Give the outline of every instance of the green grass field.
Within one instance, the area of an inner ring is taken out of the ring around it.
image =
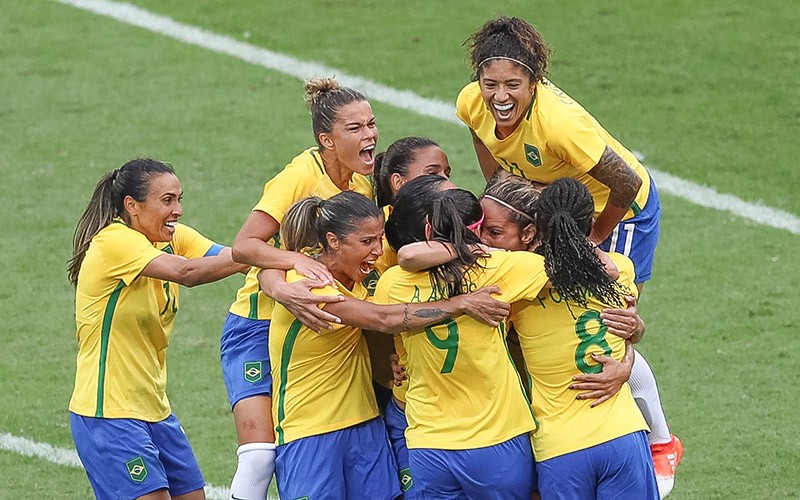
[[[260,194],[263,183],[313,140],[299,79],[49,0],[5,3],[0,21],[0,206],[3,212],[0,269],[0,340],[7,351],[0,362],[0,385],[6,401],[0,414],[0,433],[71,449],[67,410],[73,382],[75,359],[73,292],[64,275],[74,227],[100,174],[136,156],[147,155],[173,163],[185,187],[184,221],[220,242],[229,243]],[[140,0],[134,4],[193,26],[449,103],[470,76],[462,41],[486,20],[499,14],[520,15],[538,26],[554,49],[551,79],[581,103],[627,146],[644,153],[648,166],[753,202],[800,215],[800,174],[796,169],[800,123],[800,3],[789,0],[761,2],[634,1],[610,5],[575,0],[532,2],[382,2],[374,0],[292,2]],[[673,494],[673,499],[744,498],[796,498],[800,493],[800,441],[795,406],[800,393],[795,382],[800,344],[796,306],[800,276],[797,257],[798,235],[663,193],[662,235],[654,275],[639,306],[649,328],[641,347],[657,375],[668,420],[687,447]],[[185,291],[170,351],[169,395],[211,484],[227,487],[235,465],[235,436],[218,362],[219,331],[240,278]],[[89,498],[92,494],[83,470],[23,455],[0,446],[0,498]],[[426,135],[438,141],[449,154],[456,182],[477,191],[483,186],[466,129],[374,101],[381,134],[379,150],[405,135]]]

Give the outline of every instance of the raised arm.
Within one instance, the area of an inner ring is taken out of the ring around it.
[[[139,273],[143,276],[174,282],[189,287],[216,281],[229,276],[238,272],[246,272],[250,266],[234,262],[231,255],[231,249],[226,247],[220,251],[218,255],[190,259],[177,255],[165,253],[155,258]]]
[[[486,180],[488,181],[499,167],[498,163],[485,145],[472,129],[470,130],[472,136],[473,144],[481,170]],[[511,175],[506,171],[501,169],[504,174],[502,175]]]
[[[630,208],[642,184],[642,180],[619,155],[606,145],[605,150],[597,164],[588,172],[590,176],[605,185],[611,190],[605,207],[595,220],[590,238],[594,243],[600,243],[608,237]]]
[[[276,247],[270,244],[269,240],[277,234],[280,228],[279,222],[268,214],[259,210],[254,210],[249,215],[236,237],[233,244],[233,257],[237,262],[264,269],[295,270],[302,275],[328,283],[333,283],[333,278],[326,266],[309,257],[298,252],[287,251]]]

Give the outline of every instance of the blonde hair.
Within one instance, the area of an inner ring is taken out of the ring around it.
[[[330,133],[336,120],[339,109],[344,106],[353,102],[367,100],[362,94],[350,88],[341,86],[335,78],[326,77],[306,81],[304,98],[312,118],[312,129],[317,144],[322,147],[319,137],[320,133]]]

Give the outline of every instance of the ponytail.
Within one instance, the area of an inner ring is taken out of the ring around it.
[[[318,254],[321,247],[318,235],[317,222],[322,199],[318,197],[309,197],[295,202],[287,212],[281,224],[280,231],[281,242],[286,250],[307,253],[311,255]]]

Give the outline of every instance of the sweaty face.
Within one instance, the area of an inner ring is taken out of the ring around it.
[[[126,204],[131,227],[141,232],[152,242],[167,242],[172,240],[177,222],[182,215],[181,199],[183,192],[180,182],[174,174],[168,173],[150,175],[147,197],[142,203],[131,199],[130,205]]]
[[[378,131],[373,113],[370,104],[366,101],[356,101],[343,106],[339,109],[330,135],[336,155],[339,161],[349,169],[357,173],[368,175],[372,174],[374,169],[374,152],[378,138]]]
[[[339,239],[339,248],[335,255],[335,261],[330,266],[335,275],[345,276],[354,282],[361,282],[374,268],[375,261],[383,254],[382,239],[384,228],[384,222],[382,217],[363,219],[351,233]]]
[[[482,225],[480,236],[482,243],[492,247],[508,250],[527,250],[527,246],[522,239],[522,229],[511,219],[511,211],[490,199],[482,198],[481,203],[484,213],[484,221]]]
[[[499,138],[504,138],[511,134],[526,115],[532,100],[534,91],[534,84],[526,71],[514,62],[503,59],[490,61],[483,66],[479,79],[480,90],[484,101],[496,122],[496,133]]]

